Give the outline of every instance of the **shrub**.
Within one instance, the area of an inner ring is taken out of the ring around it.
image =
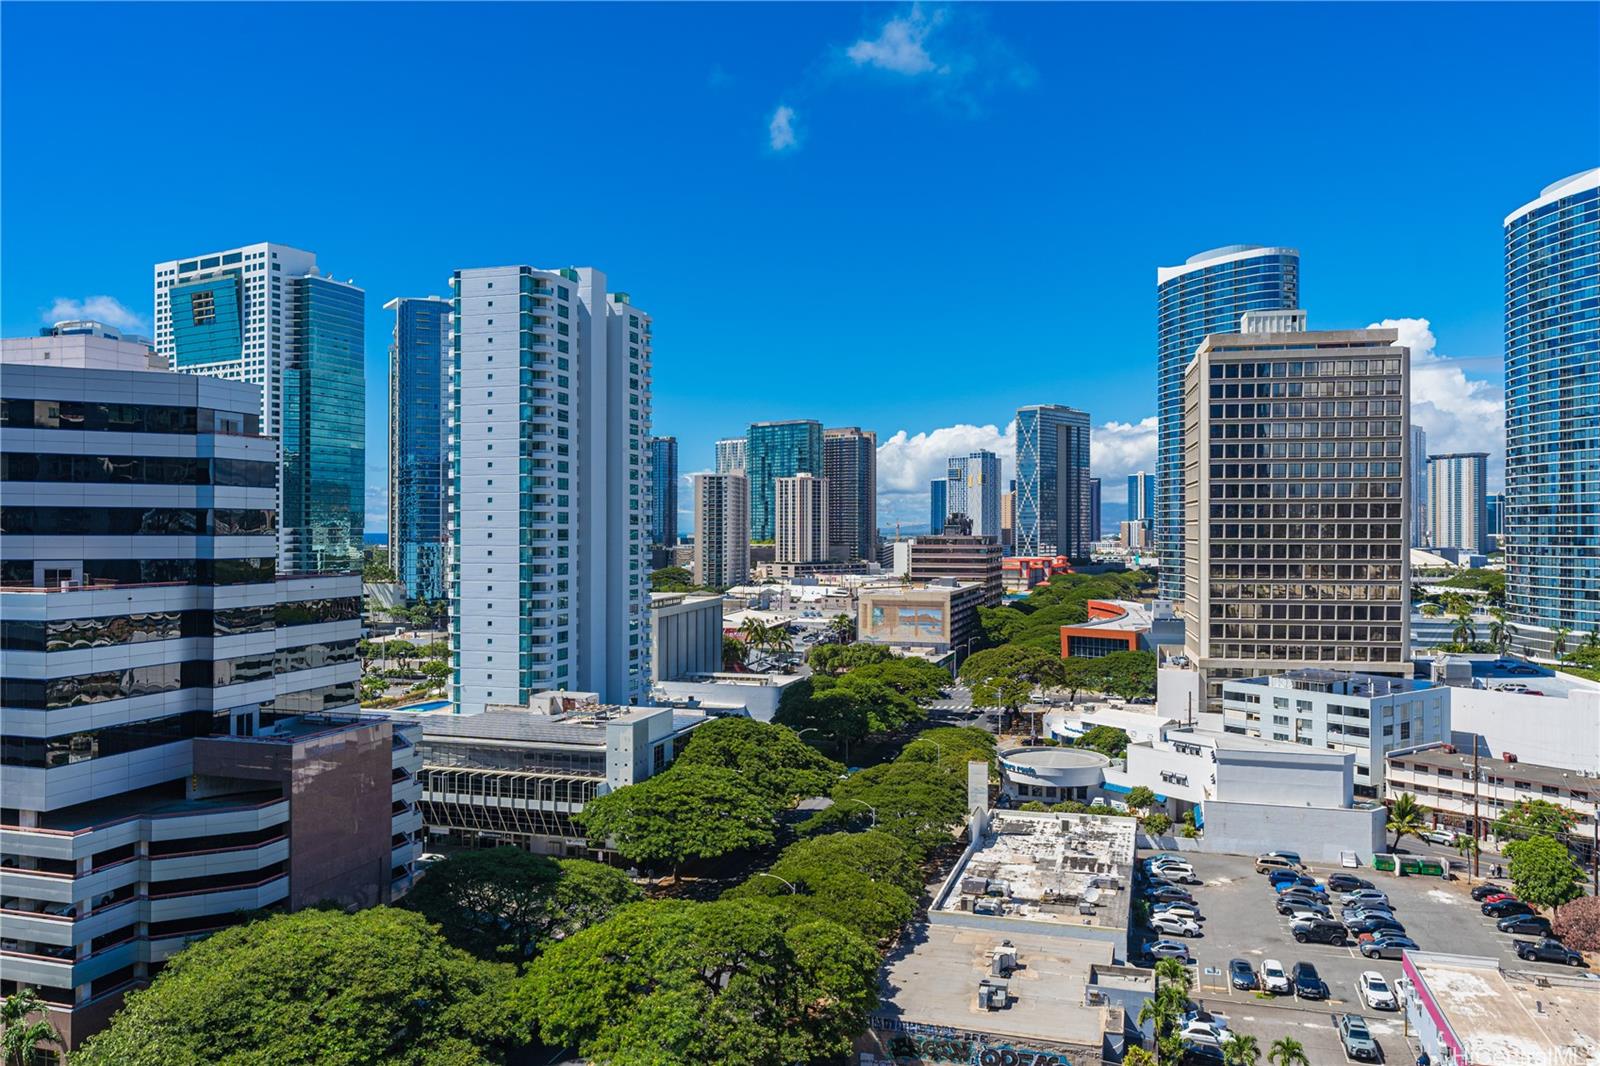
[[[1144,817],[1139,823],[1147,834],[1154,835],[1163,835],[1172,827],[1172,821],[1167,815],[1157,812]]]

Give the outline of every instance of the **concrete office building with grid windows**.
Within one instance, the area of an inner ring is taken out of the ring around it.
[[[1185,374],[1185,654],[1201,675],[1201,710],[1220,710],[1222,681],[1306,667],[1409,676],[1408,426],[1409,366],[1394,329],[1307,331],[1304,311],[1249,312],[1240,332],[1207,336]]]

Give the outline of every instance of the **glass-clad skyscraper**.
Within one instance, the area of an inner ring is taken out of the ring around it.
[[[943,534],[949,513],[948,494],[948,478],[931,480],[930,485],[929,533],[934,535]]]
[[[1001,513],[1001,467],[999,455],[986,450],[979,450],[964,456],[953,456],[947,462],[947,506],[949,514],[961,514],[971,520],[973,535],[999,538]]]
[[[670,548],[676,544],[678,539],[677,521],[678,517],[678,442],[674,436],[650,438],[651,479],[650,522],[647,538],[650,545]]]
[[[1506,604],[1515,644],[1537,654],[1550,654],[1558,633],[1588,634],[1600,627],[1600,167],[1551,184],[1536,198],[1505,218],[1505,350],[1506,462],[1502,540],[1506,558]]]
[[[747,432],[746,469],[750,491],[750,536],[754,542],[773,541],[775,533],[775,479],[809,472],[819,478],[825,476],[822,425],[812,419],[753,423]]]
[[[1293,309],[1300,306],[1299,255],[1295,249],[1238,244],[1194,254],[1182,266],[1158,268],[1158,439],[1155,540],[1161,558],[1160,591],[1162,598],[1181,603],[1184,597],[1183,455],[1183,376],[1201,341],[1209,334],[1237,332],[1244,311]]]
[[[283,373],[283,412],[280,442],[282,462],[282,556],[290,572],[319,572],[361,569],[363,562],[365,448],[364,291],[350,284],[312,275],[294,280],[291,342]]]
[[[833,553],[844,562],[876,558],[877,525],[876,512],[876,433],[855,427],[824,429],[823,436],[824,467],[827,484],[828,537]]]
[[[389,555],[391,567],[411,600],[444,600],[447,535],[447,483],[445,465],[448,431],[448,335],[450,302],[435,298],[396,298],[383,306],[396,314],[390,350],[389,407]]]
[[[1085,412],[1061,405],[1033,405],[1019,408],[1016,418],[1016,554],[1028,557],[1060,555],[1076,558],[1087,557],[1092,540],[1090,465],[1090,416]]]

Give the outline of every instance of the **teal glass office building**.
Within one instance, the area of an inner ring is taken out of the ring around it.
[[[1505,218],[1505,339],[1506,467],[1501,537],[1506,559],[1506,603],[1514,644],[1526,652],[1549,657],[1562,630],[1568,652],[1600,627],[1600,167],[1547,186],[1537,198]]]
[[[819,422],[808,420],[753,423],[747,431],[746,470],[750,488],[750,535],[753,542],[772,541],[775,535],[775,479],[809,473],[820,478],[825,476],[822,426]]]
[[[1183,382],[1185,370],[1207,334],[1237,332],[1241,316],[1248,311],[1294,309],[1300,307],[1299,254],[1295,249],[1235,244],[1192,255],[1182,266],[1158,268],[1158,363],[1157,372],[1158,448],[1156,477],[1154,535],[1160,558],[1160,593],[1162,598],[1181,604],[1184,597],[1183,458]]]
[[[1090,465],[1090,417],[1087,412],[1060,405],[1032,405],[1016,411],[1016,491],[1015,536],[1017,555],[1028,557],[1063,555],[1072,558],[1088,557],[1093,535]]]
[[[445,599],[445,570],[447,563],[447,507],[446,450],[448,435],[448,334],[451,303],[435,298],[399,298],[384,305],[396,313],[390,352],[389,410],[389,556],[392,570],[411,601],[432,601]]]
[[[650,438],[651,477],[650,520],[647,542],[653,546],[671,547],[677,544],[678,494],[677,490],[678,468],[677,438],[668,436]]]
[[[291,280],[293,296],[289,351],[283,370],[281,457],[282,562],[292,572],[319,572],[361,569],[363,561],[365,467],[364,292],[357,287],[328,278],[307,276]]]

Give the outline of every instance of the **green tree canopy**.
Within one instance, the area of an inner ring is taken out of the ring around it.
[[[670,566],[652,571],[650,575],[650,587],[652,591],[663,592],[685,592],[696,591],[700,588],[695,582],[691,571],[686,567]]]
[[[1568,849],[1562,844],[1549,836],[1535,836],[1527,839],[1513,841],[1505,846],[1505,852],[1510,859],[1509,874],[1517,896],[1532,906],[1555,909],[1583,895],[1584,871],[1573,860]]]
[[[149,988],[132,993],[108,1029],[91,1038],[72,1059],[83,1066],[254,1066],[258,1064],[356,1066],[379,1062],[420,1066],[447,1063],[479,1064],[501,1062],[504,1049],[526,1042],[532,1031],[532,1016],[518,1014],[512,995],[513,968],[484,962],[447,945],[421,914],[380,906],[351,915],[315,908],[226,929],[174,955]]]
[[[945,771],[953,774],[963,783],[966,778],[966,762],[971,761],[983,761],[993,766],[996,749],[995,736],[986,730],[976,726],[954,727],[947,726],[923,730],[903,749],[898,758],[903,761],[915,761],[937,762]]]
[[[863,938],[832,922],[799,916],[793,911],[752,899],[731,899],[710,903],[667,901],[636,904],[552,947],[534,963],[519,987],[518,999],[528,1013],[538,1017],[546,1043],[575,1044],[585,1059],[611,1066],[660,1066],[667,1063],[795,1063],[845,1055],[877,1001],[877,955]]]
[[[888,833],[876,830],[862,833],[832,833],[803,840],[787,847],[767,873],[772,876],[756,876],[726,893],[723,898],[766,898],[772,905],[794,910],[798,915],[826,918],[878,942],[890,937],[912,918],[921,883],[917,864],[907,847]]]
[[[875,811],[875,827],[897,838],[919,857],[952,840],[951,829],[966,816],[966,791],[964,778],[938,768],[929,761],[899,760],[857,772],[836,786],[832,796],[834,804],[801,824],[802,832],[819,832],[872,821]]]
[[[815,673],[837,673],[863,666],[895,660],[898,656],[887,646],[870,644],[826,644],[813,647],[808,655],[808,662]]]
[[[939,698],[940,692],[952,682],[949,672],[934,664],[920,659],[902,657],[854,667],[840,680],[840,684],[876,681],[918,703],[926,703]]]
[[[1126,803],[1131,808],[1139,810],[1147,810],[1155,804],[1155,794],[1150,788],[1140,785],[1130,789],[1126,797]]]
[[[1502,839],[1521,839],[1533,836],[1556,836],[1565,832],[1575,823],[1577,816],[1575,812],[1541,799],[1520,801],[1506,810],[1493,824],[1492,830],[1494,835]]]
[[[557,860],[510,846],[458,853],[432,866],[402,901],[402,906],[420,913],[440,929],[452,945],[487,960],[524,961],[543,948],[546,942],[601,920],[615,908],[639,898],[640,893],[621,871],[598,863],[575,859]]]
[[[1127,733],[1120,728],[1102,725],[1095,725],[1074,740],[1074,746],[1094,750],[1110,758],[1121,758],[1125,755],[1130,739]]]
[[[675,875],[683,862],[692,858],[715,858],[743,848],[764,846],[774,841],[776,808],[769,798],[732,770],[705,766],[675,768],[589,801],[577,817],[592,842],[610,842],[623,857],[650,865],[667,865]]]
[[[5,1066],[36,1066],[46,1061],[46,1055],[55,1056],[66,1050],[66,1042],[50,1021],[47,1004],[41,1000],[33,987],[24,985],[14,989],[0,1006],[0,1062]],[[33,1022],[28,1020],[30,1015],[39,1015]]]
[[[962,680],[972,689],[974,705],[1003,708],[1012,713],[1027,703],[1035,688],[1063,688],[1066,678],[1062,660],[1058,653],[1047,648],[1028,648],[1013,644],[974,653],[964,663],[960,672]]]
[[[674,763],[678,770],[701,766],[730,769],[778,807],[785,807],[800,799],[828,794],[844,768],[806,745],[794,731],[781,724],[767,724],[741,717],[726,717],[704,724],[691,733],[686,747]]]

